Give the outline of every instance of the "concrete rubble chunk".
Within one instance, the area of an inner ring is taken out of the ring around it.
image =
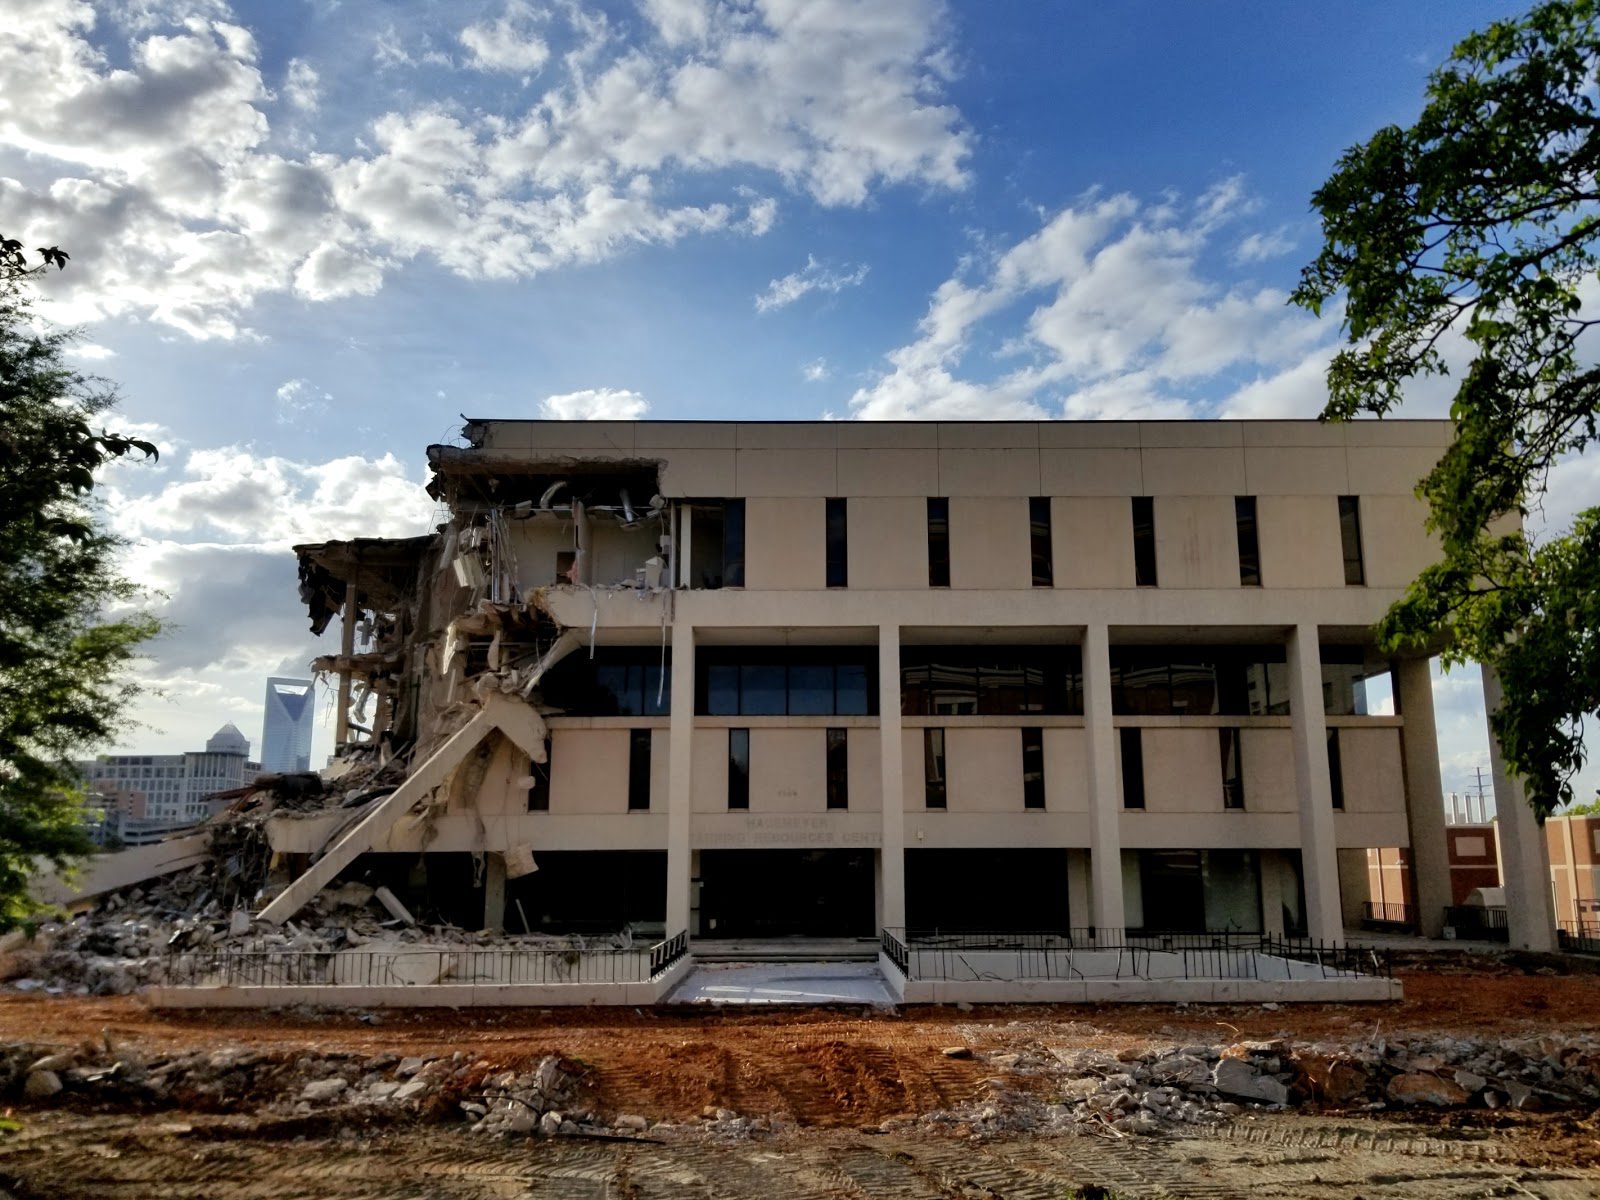
[[[1388,1082],[1387,1094],[1390,1099],[1401,1104],[1414,1105],[1426,1104],[1438,1107],[1450,1107],[1465,1104],[1469,1097],[1467,1092],[1454,1081],[1423,1073],[1398,1074]]]
[[[1242,1099],[1277,1105],[1285,1104],[1288,1099],[1288,1090],[1282,1082],[1271,1076],[1260,1074],[1247,1062],[1239,1058],[1222,1058],[1212,1072],[1212,1084],[1222,1094]]]
[[[42,1099],[52,1097],[63,1090],[62,1080],[56,1072],[49,1070],[33,1070],[28,1073],[24,1085],[24,1095],[31,1099]]]
[[[374,896],[393,917],[408,926],[414,926],[416,922],[414,917],[406,907],[387,886],[380,886],[374,891]]]
[[[1467,1070],[1458,1069],[1454,1072],[1453,1077],[1455,1083],[1468,1093],[1475,1093],[1484,1089],[1489,1081],[1483,1076]]]
[[[341,1095],[348,1087],[347,1081],[339,1077],[334,1077],[326,1079],[315,1080],[305,1085],[299,1098],[314,1103],[320,1103],[330,1101]]]

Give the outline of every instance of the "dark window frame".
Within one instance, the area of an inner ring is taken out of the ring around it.
[[[929,587],[951,587],[950,556],[950,519],[948,498],[930,497],[927,501],[927,528]]]
[[[1242,731],[1239,727],[1225,726],[1218,729],[1218,741],[1221,770],[1223,807],[1225,811],[1244,811],[1246,806],[1242,748]]]
[[[948,773],[946,751],[945,729],[941,727],[925,727],[923,731],[924,757],[924,793],[925,809],[946,810],[948,806]]]
[[[876,655],[867,648],[835,646],[776,647],[766,646],[733,647],[706,647],[697,652],[694,709],[696,716],[877,716]],[[793,671],[798,667],[812,671],[831,670],[831,702],[826,709],[809,706],[797,712],[794,705],[795,683]],[[763,668],[781,670],[783,703],[778,710],[749,708],[745,696],[745,677]],[[858,654],[844,654],[847,649],[860,650]],[[713,674],[718,686],[713,690]]]
[[[1122,806],[1124,810],[1143,811],[1146,807],[1146,794],[1142,739],[1142,728],[1138,726],[1118,726],[1122,790]]]
[[[828,727],[825,736],[826,808],[830,811],[843,811],[849,808],[848,729],[843,727]]]
[[[1028,811],[1043,811],[1047,808],[1046,795],[1046,783],[1042,727],[1025,727],[1020,730],[1024,809]]]
[[[1029,522],[1032,587],[1050,588],[1054,586],[1053,557],[1053,534],[1051,514],[1051,501],[1049,497],[1031,497],[1029,501]]]
[[[1344,811],[1346,806],[1342,766],[1342,754],[1338,727],[1330,727],[1327,731],[1327,747],[1331,803],[1331,807],[1336,811]]]
[[[745,581],[745,501],[742,497],[723,500],[723,539],[722,552],[723,564],[722,587],[727,588],[743,588]]]
[[[825,499],[825,585],[829,588],[843,588],[848,586],[848,508],[846,499],[834,497]]]
[[[652,750],[653,732],[650,728],[636,729],[629,730],[628,787],[628,812],[649,811],[652,768]]]
[[[1136,587],[1158,587],[1158,575],[1153,498],[1148,496],[1136,496],[1131,498],[1131,510],[1133,526],[1133,545]]]
[[[527,812],[550,812],[553,753],[553,736],[546,740],[546,759],[544,763],[529,761],[529,774],[534,783],[527,789]]]
[[[1341,544],[1344,566],[1345,582],[1347,586],[1365,586],[1364,551],[1362,537],[1359,496],[1338,496]]]
[[[750,745],[748,728],[728,728],[728,771],[727,806],[729,811],[748,811],[750,796]]]
[[[1257,498],[1253,496],[1235,496],[1235,512],[1240,582],[1241,586],[1262,587]]]

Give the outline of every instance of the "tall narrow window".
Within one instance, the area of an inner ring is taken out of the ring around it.
[[[749,810],[749,729],[733,728],[728,730],[728,810]]]
[[[1262,586],[1257,523],[1257,502],[1254,496],[1240,496],[1235,499],[1236,523],[1240,582],[1242,586]]]
[[[1339,732],[1338,728],[1329,728],[1327,732],[1327,748],[1332,808],[1341,811],[1345,809],[1345,802]]]
[[[628,807],[630,811],[644,811],[650,809],[651,773],[651,750],[652,732],[648,729],[635,729],[630,731],[628,788]]]
[[[530,762],[530,776],[531,782],[527,795],[527,812],[544,812],[550,810],[550,791],[551,770],[553,759],[553,738],[547,741],[546,761],[542,763]]]
[[[1359,506],[1359,498],[1354,496],[1339,496],[1338,503],[1346,585],[1362,585],[1365,581]]]
[[[1157,587],[1157,570],[1153,498],[1141,496],[1132,498],[1133,541],[1136,581],[1137,586]]]
[[[929,587],[950,587],[949,532],[949,502],[947,498],[928,498],[927,503],[927,521],[929,576]]]
[[[925,807],[932,809],[945,809],[947,804],[944,730],[939,728],[924,728],[925,801]]]
[[[1245,803],[1240,746],[1241,732],[1237,727],[1229,728],[1218,729],[1224,808],[1231,810],[1243,810]]]
[[[826,586],[830,588],[842,588],[847,586],[848,576],[847,508],[845,498],[828,498],[825,502],[826,574]]]
[[[829,810],[843,810],[848,808],[848,734],[845,728],[829,728],[826,732],[826,805]]]
[[[744,587],[745,539],[745,501],[741,499],[729,499],[724,502],[722,558],[722,586],[727,587]]]
[[[1030,535],[1032,571],[1032,584],[1036,587],[1053,587],[1053,560],[1051,514],[1051,503],[1049,497],[1032,497],[1029,501]]]
[[[1046,808],[1044,762],[1041,728],[1023,728],[1021,733],[1024,803],[1025,810],[1042,810]]]
[[[1119,734],[1121,757],[1123,805],[1124,809],[1144,809],[1146,805],[1142,742],[1142,730],[1138,727],[1120,727]]]

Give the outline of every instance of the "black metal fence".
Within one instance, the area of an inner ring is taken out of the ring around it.
[[[658,976],[684,957],[688,950],[688,935],[686,931],[681,931],[677,934],[651,947],[650,954],[651,979]]]
[[[1444,926],[1454,929],[1456,938],[1470,940],[1509,941],[1507,910],[1504,906],[1459,905],[1444,908]]]
[[[1569,952],[1589,954],[1600,954],[1600,922],[1564,922],[1558,922],[1557,929],[1558,944],[1561,949]]]
[[[965,931],[961,932],[884,930],[882,949],[907,978],[926,980],[1022,980],[1065,981],[1097,979],[1278,979],[1307,977],[1285,966],[1290,962],[1314,965],[1317,977],[1392,976],[1392,962],[1388,950],[1345,947],[1309,939],[1226,932],[1208,933],[1080,928],[1053,932]]]
[[[1414,926],[1415,918],[1410,905],[1402,903],[1369,901],[1363,903],[1363,920],[1365,924],[1373,926],[1393,926],[1407,928]]]

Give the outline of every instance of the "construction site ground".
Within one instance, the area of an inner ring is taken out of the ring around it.
[[[959,1127],[933,1132],[895,1118],[957,1108],[983,1095],[994,1069],[985,1056],[1048,1038],[1108,1050],[1219,1037],[1334,1040],[1414,1033],[1509,1037],[1600,1031],[1600,975],[1526,973],[1512,965],[1447,964],[1402,972],[1407,999],[1383,1005],[1115,1006],[764,1010],[585,1010],[157,1013],[134,997],[0,996],[0,1038],[67,1045],[106,1038],[153,1053],[221,1046],[415,1055],[463,1052],[502,1068],[521,1068],[553,1053],[582,1066],[588,1101],[598,1110],[689,1123],[713,1108],[785,1117],[773,1135],[733,1140],[475,1138],[452,1124],[399,1127],[370,1116],[354,1121],[329,1110],[301,1116],[19,1107],[20,1130],[0,1139],[0,1193],[18,1197],[627,1197],[1069,1197],[1076,1194],[1173,1197],[1600,1196],[1600,1120],[1593,1111],[1531,1113],[1500,1110],[1249,1113],[1221,1126],[1156,1137],[1034,1136],[971,1138]],[[974,1057],[948,1057],[950,1047],[969,1047]]]

